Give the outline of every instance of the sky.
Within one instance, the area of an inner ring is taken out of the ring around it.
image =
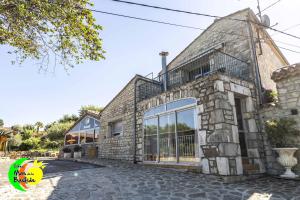
[[[4,120],[5,126],[11,126],[17,124],[26,124],[41,121],[45,124],[55,121],[65,114],[77,114],[82,105],[95,105],[103,107],[118,93],[135,74],[147,75],[152,72],[156,75],[161,68],[161,61],[158,53],[163,50],[169,52],[168,63],[200,34],[201,30],[196,30],[146,22],[106,15],[98,13],[94,13],[97,23],[103,26],[100,36],[103,40],[103,47],[106,52],[106,60],[96,61],[87,61],[66,72],[62,66],[56,66],[55,73],[39,73],[38,67],[34,61],[27,61],[20,66],[11,64],[12,57],[6,52],[11,48],[7,46],[0,46],[0,89],[1,93],[0,104],[0,119]],[[198,27],[205,28],[213,22],[213,18],[190,15],[118,3],[108,0],[93,1],[95,5],[94,9],[145,18]],[[130,0],[136,2],[214,15],[224,16],[241,9],[249,7],[257,13],[257,0],[154,0],[150,1],[142,0]],[[282,0],[262,13],[270,16],[272,26],[278,23],[274,28],[284,30],[300,23],[299,0]],[[290,44],[276,43],[280,46],[300,52],[300,40],[269,31],[274,40]],[[282,50],[290,63],[300,62],[300,54]],[[291,34],[300,36],[300,25],[285,31]],[[263,9],[278,0],[260,0]]]

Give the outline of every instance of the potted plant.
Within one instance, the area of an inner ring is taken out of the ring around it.
[[[81,155],[82,147],[78,145],[77,144],[74,148],[74,158],[76,159],[81,158]]]
[[[272,148],[280,155],[277,159],[278,162],[286,169],[285,173],[281,175],[281,177],[290,178],[294,178],[299,177],[293,173],[291,169],[295,166],[296,166],[298,162],[297,158],[294,157],[294,153],[298,150],[293,143],[294,139],[296,136],[300,136],[299,132],[300,131],[295,128],[296,123],[293,119],[281,118],[283,119],[275,120],[268,120],[265,125],[267,134],[271,143],[275,148]]]
[[[71,158],[71,149],[67,147],[64,147],[62,151],[63,151],[64,155],[64,158]]]

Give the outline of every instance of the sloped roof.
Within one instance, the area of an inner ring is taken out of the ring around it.
[[[65,131],[64,135],[74,128],[77,124],[81,122],[81,120],[85,118],[87,116],[89,116],[94,118],[99,121],[100,121],[99,118],[100,115],[90,111],[85,111],[85,113],[75,122],[74,123],[70,128]]]
[[[183,50],[167,65],[168,69],[172,69],[176,67],[182,63],[183,62],[190,59],[200,53],[208,50],[207,48],[201,50],[201,40],[206,40],[202,38],[204,37],[204,35],[209,31],[216,32],[218,31],[213,30],[216,24],[221,22],[224,20],[232,19],[235,20],[235,19],[240,20],[247,20],[249,19],[248,15],[252,18],[251,20],[257,23],[261,23],[253,11],[249,8],[245,8],[245,9],[240,10],[223,17],[219,19],[214,20],[214,22],[210,25]],[[262,29],[268,39],[274,47],[280,57],[288,64],[287,60],[273,40],[265,29]],[[195,43],[199,43],[200,45],[193,49],[192,46],[197,44]],[[212,45],[211,48],[214,48],[214,45]],[[222,33],[221,31],[220,34]]]

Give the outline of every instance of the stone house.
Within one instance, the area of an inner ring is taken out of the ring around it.
[[[167,65],[167,52],[161,52],[162,62],[162,69],[157,78],[153,79],[137,75],[131,79],[128,83],[106,106],[98,116],[100,126],[98,139],[96,144],[98,148],[98,158],[117,159],[147,164],[191,166],[201,169],[203,173],[229,176],[234,175],[255,174],[264,173],[269,169],[266,157],[266,141],[263,132],[259,109],[264,100],[264,90],[276,90],[276,84],[271,78],[271,73],[280,67],[290,64],[283,55],[251,9],[247,8],[216,20]]]

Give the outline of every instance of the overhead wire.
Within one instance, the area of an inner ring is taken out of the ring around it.
[[[215,18],[219,19],[224,17],[213,15],[202,13],[188,11],[176,9],[169,8],[165,7],[157,6],[146,4],[138,3],[129,1],[121,0],[109,0],[114,2],[126,4],[139,6],[151,8],[157,9],[164,10],[181,13],[190,14],[195,15],[208,17]],[[251,22],[263,27],[279,33],[287,35],[294,38],[300,39],[300,37],[298,36],[287,33],[284,32],[268,26],[266,26],[260,23],[254,22],[256,21],[251,21]],[[248,22],[248,21],[243,19],[239,19],[228,17],[226,17],[226,19],[240,21]],[[265,10],[269,7],[274,6],[272,5],[271,5],[264,9]],[[277,1],[276,3],[278,3]],[[274,4],[275,6],[275,3]]]
[[[277,0],[277,1],[268,6],[262,10],[260,11],[263,12],[272,7],[281,1],[282,0]],[[257,12],[257,14],[258,14],[258,13]]]
[[[115,13],[104,11],[93,9],[88,9],[94,12],[110,15],[127,18],[143,21],[144,21],[161,24],[174,26],[184,28],[194,29],[199,30],[213,32],[221,33],[230,35],[234,35],[246,38],[250,38],[250,36],[247,36],[240,34],[230,32],[222,31],[208,30],[204,28],[197,27],[184,25],[180,24],[178,24],[162,21],[149,19],[147,18],[136,17],[122,14]],[[292,52],[297,53],[299,52],[289,49]],[[291,45],[292,44],[284,43],[287,45]],[[254,39],[258,39],[257,37],[253,37]],[[289,48],[284,48],[285,50]],[[283,43],[282,41],[281,43]]]

